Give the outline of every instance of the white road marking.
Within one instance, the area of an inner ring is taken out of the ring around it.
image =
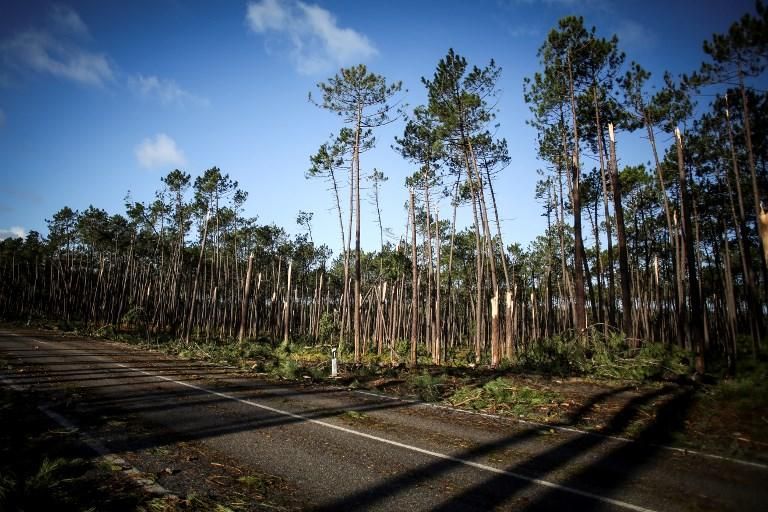
[[[120,363],[114,363],[119,366],[129,370],[232,401],[327,428],[397,447],[492,473],[504,475],[541,486],[576,495],[637,512],[656,512],[651,509],[570,487],[471,461],[438,452],[433,451],[366,433],[276,408],[250,400],[240,398],[224,393],[212,390],[193,384],[142,370]]]
[[[142,370],[121,363],[113,362],[118,366],[139,373],[246,405],[339,431],[448,461],[489,472],[508,476],[541,486],[584,497],[626,509],[641,512],[656,512],[651,509],[585,491],[468,460],[402,443],[311,418],[298,414],[212,390],[186,382]],[[411,400],[381,394],[355,390],[358,393],[383,398],[424,405],[446,410],[480,415],[496,419],[511,419],[521,423],[560,430],[583,435],[599,436],[617,441],[630,443],[635,441],[631,439],[601,434],[563,426],[554,426],[530,421],[504,417]],[[663,445],[654,446],[672,451],[740,464],[766,470],[768,465],[691,450]],[[28,337],[23,337],[37,343],[52,345],[52,343]],[[21,337],[17,333],[4,332],[0,334]]]
[[[581,435],[598,437],[624,443],[637,443],[634,439],[588,431],[572,427],[554,425],[517,418],[486,413],[426,402],[366,391],[358,390],[352,390],[356,393],[366,395],[428,407],[484,417],[496,420],[508,421],[548,429],[552,429]],[[649,443],[648,446],[687,455],[691,455],[743,465],[763,470],[768,470],[768,465],[760,463],[703,452],[691,449]]]
[[[379,398],[439,409],[484,417],[496,420],[510,421],[542,428],[552,429],[581,435],[599,437],[625,443],[637,443],[633,439],[583,430],[573,427],[554,425],[516,418],[468,410],[439,404],[435,404],[378,393],[360,390],[351,390],[358,394],[367,395]],[[737,464],[768,471],[768,465],[751,461],[708,453],[690,449],[657,444],[650,444],[650,446],[686,455],[690,455]],[[22,335],[10,332],[0,332],[0,335],[5,335],[17,337]],[[40,343],[49,344],[48,342],[28,337],[24,338]],[[342,386],[331,386],[340,389],[350,389]]]
[[[77,435],[81,442],[87,446],[98,455],[103,460],[113,466],[119,467],[121,472],[128,478],[134,481],[144,489],[147,493],[163,496],[174,496],[171,492],[153,480],[147,477],[124,459],[112,453],[98,440],[83,431],[68,419],[54,411],[47,405],[38,405],[37,409],[59,425],[64,428],[72,431],[76,431]],[[0,381],[11,389],[19,392],[23,392],[24,388],[17,385],[8,379],[0,375]]]

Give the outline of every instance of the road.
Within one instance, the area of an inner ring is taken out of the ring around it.
[[[763,510],[768,500],[768,467],[671,449],[642,441],[673,431],[691,397],[681,391],[658,412],[656,422],[634,442],[562,428],[548,428],[507,419],[490,418],[337,387],[276,383],[246,376],[218,367],[178,360],[115,343],[0,330],[0,354],[11,366],[0,372],[3,382],[41,395],[63,387],[82,391],[78,410],[129,416],[164,428],[161,441],[194,441],[256,470],[278,475],[300,491],[304,508],[316,510],[568,510],[664,511],[693,510]],[[626,426],[632,413],[628,409],[618,412],[606,428],[607,435]],[[133,440],[135,446],[148,447],[161,442],[159,434],[148,431]],[[635,406],[651,400],[665,389],[634,397]]]

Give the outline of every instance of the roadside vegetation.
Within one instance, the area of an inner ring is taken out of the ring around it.
[[[69,331],[62,331],[59,325],[40,322],[36,327],[67,336],[88,336],[122,342],[138,347],[185,359],[207,362],[229,368],[238,374],[301,384],[335,385],[384,393],[434,404],[499,415],[549,425],[566,425],[600,432],[607,422],[635,392],[658,390],[666,386],[694,392],[694,403],[687,414],[685,431],[676,434],[673,443],[679,446],[759,460],[768,460],[768,363],[751,359],[748,339],[742,339],[740,372],[735,376],[729,375],[726,360],[712,360],[707,374],[701,377],[693,372],[693,355],[673,346],[647,345],[633,350],[619,334],[606,338],[598,331],[588,344],[578,345],[574,338],[556,337],[531,347],[531,352],[521,352],[515,360],[505,360],[496,368],[477,364],[459,350],[441,366],[433,365],[428,354],[419,353],[420,367],[408,368],[408,342],[399,343],[399,351],[384,357],[364,353],[360,364],[340,361],[338,378],[330,379],[330,345],[307,345],[297,342],[273,343],[267,338],[246,341],[226,340],[187,343],[182,340],[155,338],[148,342],[139,331],[108,329],[91,330],[84,326],[68,325]],[[637,407],[632,420],[623,431],[613,433],[633,437],[653,420],[664,399]],[[617,398],[574,419],[574,413],[598,394],[616,392]],[[361,421],[367,419],[352,411],[347,419]]]

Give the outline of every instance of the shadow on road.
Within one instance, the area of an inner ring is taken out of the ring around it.
[[[455,459],[486,464],[491,455],[505,474],[478,473],[475,469],[468,486],[444,500],[437,511],[486,510],[515,502],[515,508],[526,510],[550,510],[567,504],[569,509],[588,510],[605,507],[604,502],[556,488],[541,488],[532,480],[568,470],[565,476],[548,477],[561,486],[603,496],[618,496],[623,485],[659,455],[660,444],[669,442],[673,434],[683,429],[685,417],[692,404],[693,389],[671,385],[631,398],[596,435],[564,433],[551,438],[552,445],[530,456],[514,455],[512,447],[541,437],[546,426],[526,426],[510,435],[449,454]],[[13,349],[32,364],[30,371],[12,376],[18,384],[30,384],[41,381],[79,386],[89,398],[82,410],[91,418],[186,411],[191,419],[159,434],[155,430],[140,431],[111,448],[116,451],[146,449],[184,441],[195,441],[229,434],[336,417],[354,411],[359,413],[392,410],[414,406],[409,402],[380,399],[362,399],[357,403],[335,406],[322,404],[344,389],[312,388],[288,384],[220,382],[203,384],[208,388],[243,400],[266,401],[273,407],[302,415],[298,417],[256,407],[224,409],[224,404],[234,404],[231,399],[198,389],[186,388],[126,368],[116,367],[114,362],[98,361],[101,367],[77,368],[79,364],[97,364],[88,357],[69,359],[64,363],[42,360],[43,354]],[[386,506],[388,499],[450,476],[451,471],[464,470],[468,467],[457,460],[436,459],[428,463],[396,475],[363,490],[325,503],[315,510],[350,510]],[[124,362],[133,368],[193,383],[221,375],[220,371],[212,367],[186,363],[160,365],[133,360]],[[663,402],[652,421],[643,428],[634,443],[618,442],[609,437],[623,434],[635,421],[641,408],[658,401]],[[572,414],[568,421],[551,426],[566,427],[576,425],[597,405],[634,388],[627,386],[596,394]],[[500,466],[498,460],[507,451],[518,462],[509,466]],[[108,351],[93,353],[108,357],[115,355]],[[295,399],[310,396],[309,402]]]
[[[538,478],[546,478],[547,474],[572,463],[574,459],[610,441],[607,436],[622,433],[635,417],[639,407],[661,398],[669,399],[656,421],[642,433],[642,444],[624,443],[614,454],[610,453],[591,463],[578,474],[578,481],[568,481],[561,484],[582,489],[595,488],[595,480],[608,471],[616,485],[630,477],[633,471],[633,462],[620,458],[626,455],[641,453],[648,459],[652,457],[655,450],[646,443],[656,440],[657,433],[679,428],[681,418],[690,403],[691,391],[677,392],[679,388],[669,386],[637,397],[628,402],[597,435],[579,435],[540,454],[504,469],[508,472]],[[357,494],[346,496],[316,509],[321,511],[365,509],[394,495],[422,484],[452,470],[462,468],[462,463],[449,460],[439,460],[430,464],[407,472]],[[488,510],[510,500],[535,483],[501,473],[452,497],[438,509],[447,511]],[[532,510],[539,509],[552,510],[567,503],[570,510],[581,510],[603,504],[589,498],[568,493],[564,502],[562,490],[550,489],[527,506]],[[541,428],[533,427],[492,443],[487,443],[454,455],[459,459],[482,462],[480,458],[540,435]],[[622,388],[600,393],[579,409],[565,426],[576,423],[597,404],[628,389]],[[609,492],[612,486],[602,483],[602,492]],[[619,462],[608,469],[606,463]]]

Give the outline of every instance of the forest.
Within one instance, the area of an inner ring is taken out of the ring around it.
[[[728,31],[703,42],[702,63],[685,75],[656,77],[622,52],[619,37],[602,38],[579,17],[563,17],[544,39],[538,52],[539,70],[523,82],[528,111],[509,116],[496,108],[501,68],[493,61],[472,64],[452,48],[421,81],[428,100],[424,105],[404,107],[403,84],[376,74],[363,65],[344,68],[310,92],[310,101],[338,119],[338,131],[307,158],[307,168],[289,170],[306,175],[329,200],[338,223],[338,249],[313,242],[313,212],[298,211],[296,227],[264,224],[243,214],[249,195],[226,171],[213,166],[196,176],[177,168],[164,175],[153,198],[125,197],[125,212],[108,212],[94,205],[80,212],[65,205],[46,220],[49,231],[0,241],[0,320],[28,323],[54,321],[65,329],[78,329],[105,336],[129,332],[156,343],[290,346],[337,347],[342,363],[490,367],[517,365],[550,371],[595,372],[621,363],[646,377],[672,359],[688,364],[692,373],[703,374],[712,367],[734,375],[741,361],[763,358],[768,294],[768,212],[761,201],[768,187],[768,92],[763,88],[768,57],[768,7],[758,1],[755,12],[735,20]],[[537,129],[536,149],[541,165],[535,194],[548,227],[527,247],[502,238],[503,209],[494,181],[513,161],[506,141],[496,135],[496,124],[524,121]],[[362,227],[360,204],[370,199],[378,210],[384,171],[366,168],[366,151],[390,144],[416,171],[401,185],[406,205],[399,242],[386,241],[380,215]],[[630,136],[640,136],[647,146],[647,162],[621,165],[620,144]],[[381,247],[369,251],[361,249],[361,230],[375,230]],[[394,122],[403,129],[395,140],[376,140],[377,130]],[[468,212],[470,225],[457,223],[457,211]]]

